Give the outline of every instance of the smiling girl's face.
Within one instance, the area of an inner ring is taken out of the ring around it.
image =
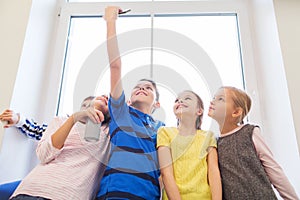
[[[197,98],[193,93],[188,91],[184,91],[178,95],[176,99],[173,107],[173,111],[177,118],[182,115],[185,114],[193,115],[197,113],[197,111],[199,111],[198,99]]]

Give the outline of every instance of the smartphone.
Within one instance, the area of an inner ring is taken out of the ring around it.
[[[124,14],[130,12],[132,10],[130,9],[127,9],[123,10],[119,10],[119,14],[118,12],[119,16],[120,14]]]
[[[88,118],[86,125],[85,133],[84,138],[86,141],[91,142],[97,142],[99,139],[100,134],[101,130],[101,122],[100,124],[96,124],[89,119]]]

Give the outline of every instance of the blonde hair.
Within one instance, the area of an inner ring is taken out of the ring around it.
[[[220,88],[222,89],[226,89],[230,91],[232,95],[232,99],[234,103],[235,106],[241,108],[243,112],[238,121],[238,123],[243,124],[244,124],[244,119],[249,112],[251,108],[251,103],[252,105],[251,99],[248,94],[244,91],[240,89],[230,86],[224,86]]]

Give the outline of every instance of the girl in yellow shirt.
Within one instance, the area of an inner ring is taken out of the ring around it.
[[[191,91],[184,91],[178,95],[173,106],[173,110],[178,122],[176,127],[162,127],[158,130],[157,141],[158,155],[162,178],[164,186],[163,193],[163,200],[168,199],[184,199],[188,200],[195,199],[203,200],[210,199],[222,199],[222,190],[216,147],[216,141],[212,133],[201,130],[201,126],[203,115],[203,103],[200,97],[195,93]]]

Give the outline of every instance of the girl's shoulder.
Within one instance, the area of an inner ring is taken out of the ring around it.
[[[216,143],[216,136],[212,131],[198,130],[197,133],[196,137],[200,139],[198,140],[204,141],[204,143]]]
[[[160,134],[168,135],[173,136],[178,134],[178,130],[177,127],[169,127],[163,126],[159,128],[157,133]]]
[[[178,131],[177,127],[171,127],[165,126],[161,126],[159,129],[159,130],[164,131],[173,131],[171,132],[176,131],[178,132]]]
[[[197,135],[208,136],[214,136],[215,135],[212,131],[208,130],[197,130]]]
[[[244,124],[239,128],[241,129],[239,129],[235,132],[240,131],[241,131],[245,129],[249,131],[249,132],[253,132],[254,129],[260,129],[260,126],[256,124],[252,123],[246,123],[248,124]]]

